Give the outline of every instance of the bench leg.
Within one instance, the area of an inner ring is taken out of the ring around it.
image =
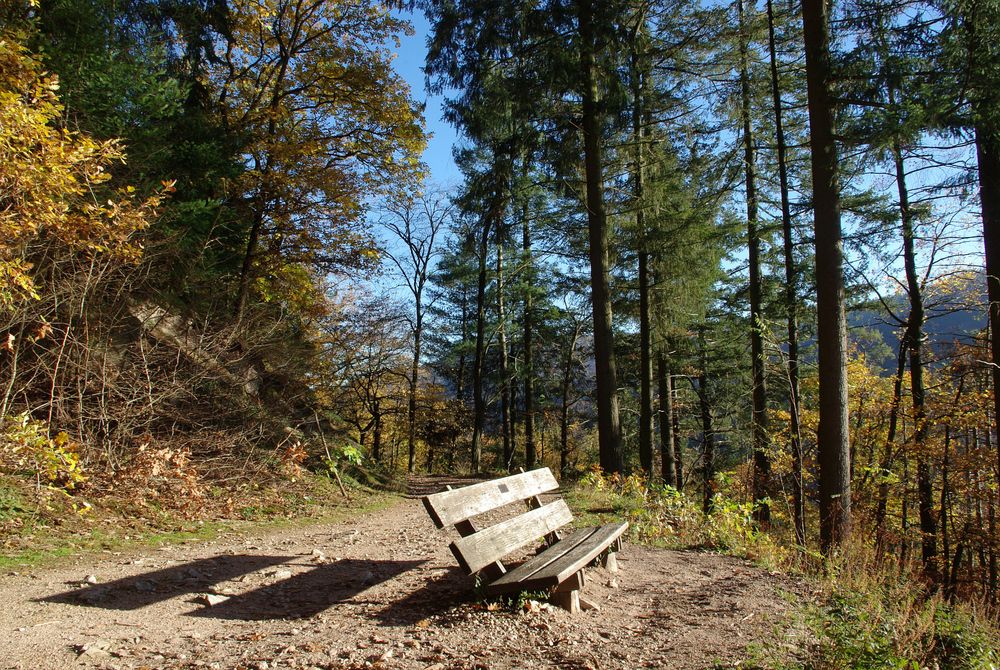
[[[583,571],[581,570],[564,582],[558,586],[551,596],[551,600],[553,604],[567,610],[572,614],[580,613],[581,610],[579,592],[583,585]]]
[[[618,569],[616,555],[622,548],[622,543],[621,538],[617,538],[600,557],[600,564],[611,573],[617,573]]]
[[[617,573],[618,569],[616,556],[616,552],[608,551],[601,557],[601,564],[609,573]]]

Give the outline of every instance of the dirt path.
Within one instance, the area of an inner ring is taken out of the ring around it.
[[[602,608],[573,616],[559,609],[528,612],[489,611],[471,598],[469,579],[460,574],[447,547],[447,532],[435,530],[418,500],[412,497],[393,507],[342,524],[227,536],[214,541],[171,546],[134,555],[110,554],[81,557],[73,565],[0,577],[0,668],[252,668],[393,668],[442,670],[446,668],[705,668],[745,661],[754,646],[791,644],[783,623],[798,587],[788,579],[774,577],[744,561],[710,554],[645,549],[627,544],[619,557],[617,587],[602,569],[591,572],[584,593]],[[418,485],[441,488],[443,480],[423,480]]]

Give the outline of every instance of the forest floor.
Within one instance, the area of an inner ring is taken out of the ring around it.
[[[435,670],[450,668],[711,668],[752,666],[758,658],[798,657],[809,636],[800,621],[800,601],[811,596],[807,586],[791,578],[770,573],[743,560],[711,553],[670,551],[625,544],[617,575],[593,568],[583,593],[601,607],[575,615],[544,605],[501,606],[476,601],[469,578],[461,574],[447,546],[450,532],[435,529],[418,498],[457,480],[421,478],[411,480],[410,493],[396,505],[335,524],[233,531],[212,539],[160,547],[80,555],[54,566],[29,568],[0,576],[0,668],[25,670],[74,667],[127,669],[154,668],[270,669],[275,668],[389,668]]]

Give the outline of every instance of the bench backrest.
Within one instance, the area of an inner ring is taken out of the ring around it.
[[[508,554],[553,532],[572,521],[572,514],[562,499],[541,506],[537,499],[538,495],[558,488],[558,484],[548,467],[535,470],[439,493],[424,497],[423,502],[431,518],[439,528],[454,524],[462,537],[451,543],[451,548],[460,564],[470,573],[494,564]],[[477,529],[469,519],[518,501],[527,501],[534,509],[481,530]]]

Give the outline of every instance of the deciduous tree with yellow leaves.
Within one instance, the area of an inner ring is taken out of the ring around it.
[[[0,34],[0,310],[12,309],[22,300],[37,296],[32,273],[32,245],[39,242],[57,242],[72,250],[88,253],[108,252],[120,255],[124,261],[136,260],[142,248],[132,235],[146,226],[159,201],[159,195],[138,203],[130,190],[98,196],[100,185],[109,179],[108,167],[125,159],[121,146],[116,141],[98,141],[82,133],[70,131],[59,124],[62,110],[57,94],[58,77],[44,72],[38,60],[27,52],[16,34]]]
[[[238,315],[243,313],[252,284],[280,282],[290,267],[303,266],[323,272],[363,265],[376,257],[374,242],[361,226],[365,198],[412,186],[419,173],[418,157],[425,143],[420,114],[410,97],[408,86],[391,67],[392,53],[383,45],[410,26],[392,15],[387,5],[367,0],[236,0],[230,3],[231,29],[224,55],[213,76],[225,125],[247,139],[243,154],[247,168],[235,190],[249,225],[236,302]]]

